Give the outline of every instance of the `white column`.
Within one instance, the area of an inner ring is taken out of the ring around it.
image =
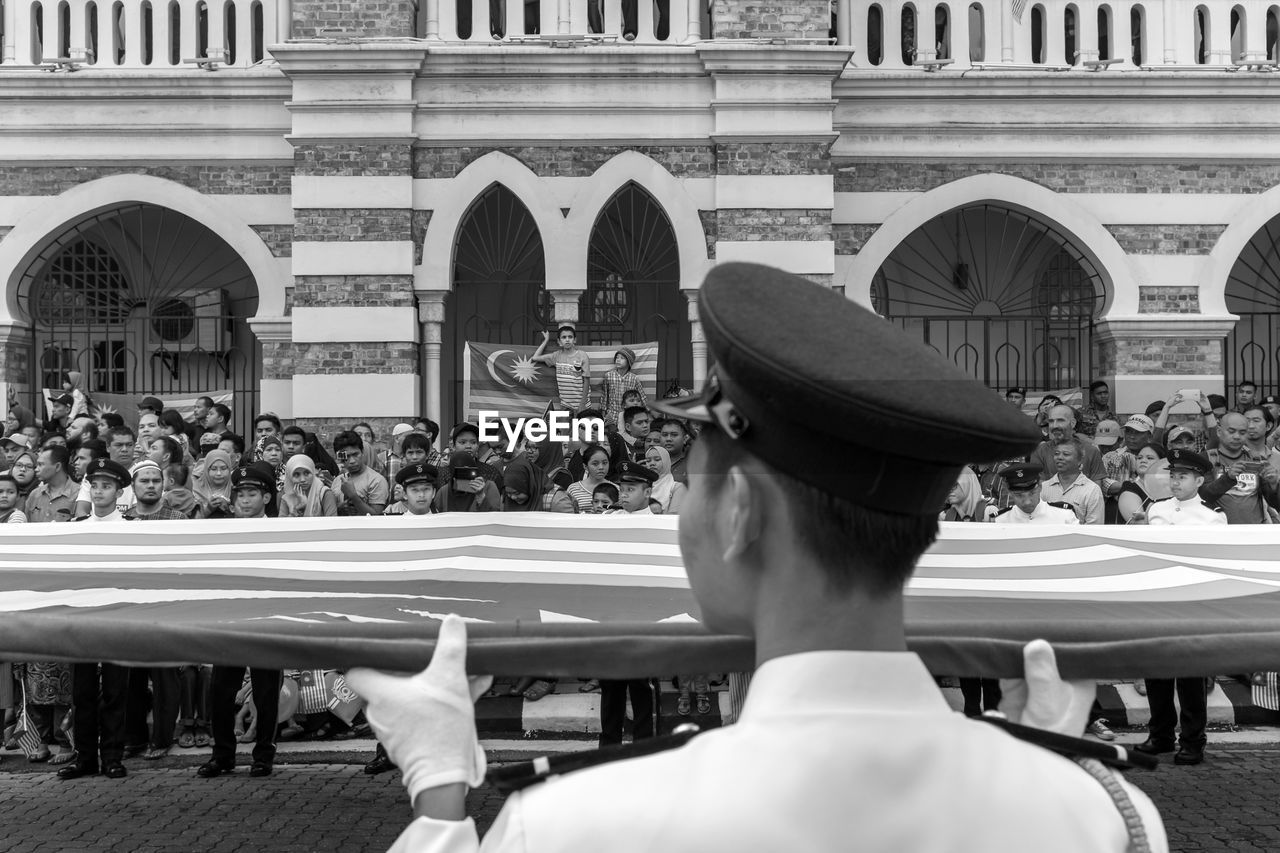
[[[424,403],[428,417],[438,422],[442,422],[442,393],[443,383],[441,358],[442,350],[442,333],[445,316],[445,302],[448,295],[448,291],[425,291],[418,293],[418,303],[419,321],[422,326],[422,337],[424,352],[424,374],[426,398]]]
[[[198,37],[199,23],[198,2],[194,0],[180,0],[180,48],[178,60],[179,66],[184,59],[198,57]]]
[[[70,29],[68,42],[69,48],[68,52],[71,57],[83,62],[96,63],[98,59],[97,55],[90,57],[87,52],[91,47],[88,31],[88,17],[86,3],[82,0],[69,4]],[[61,16],[58,12],[56,3],[53,8],[55,17],[61,28]],[[48,28],[48,7],[46,7],[46,31]]]
[[[1229,65],[1231,61],[1231,29],[1230,25],[1231,5],[1206,5],[1209,21],[1209,55],[1207,59],[1207,65]]]
[[[921,3],[917,8],[916,33],[916,60],[933,60],[937,54],[936,44],[937,40],[935,23],[936,7],[935,3]]]
[[[1044,18],[1045,24],[1044,44],[1045,54],[1045,65],[1065,65],[1073,62],[1072,57],[1066,57],[1065,44],[1065,11],[1063,7],[1055,5],[1051,6],[1046,5]],[[1026,14],[1030,15],[1030,7]]]
[[[0,63],[11,64],[16,62],[17,26],[18,16],[17,12],[18,2],[6,2],[0,9],[3,14],[3,45],[0,51]],[[24,4],[24,11],[29,21],[32,7],[28,4]],[[23,27],[24,33],[28,27]]]
[[[690,325],[693,378],[693,392],[700,392],[707,376],[707,346],[698,314],[698,305],[699,291],[695,289],[686,289],[682,291],[688,303],[688,320]]]
[[[206,55],[224,62],[226,61],[226,0],[209,0],[207,13],[208,19],[208,42]]]
[[[270,23],[264,9],[264,27],[267,31],[263,36],[264,51],[268,50],[270,45],[274,43],[283,43],[292,37],[292,5],[291,0],[276,0],[275,30],[273,34],[270,29]]]
[[[1111,30],[1113,35],[1112,56],[1122,60],[1121,67],[1133,67],[1133,53],[1131,23],[1131,10],[1128,4],[1118,6],[1112,6]],[[1144,50],[1149,50],[1149,45],[1143,44]]]
[[[141,6],[136,4],[123,7],[121,24],[123,35],[125,52],[122,65],[131,68],[137,68],[142,67],[144,55],[144,32],[142,12]]]
[[[883,27],[882,53],[883,59],[880,68],[903,68],[901,44],[902,38],[902,5],[898,2],[886,2],[882,5]]]
[[[169,67],[170,63],[171,27],[171,19],[167,6],[159,3],[153,3],[152,12],[152,38],[151,45],[152,61],[150,67],[157,68]]]
[[[687,32],[684,40],[687,44],[702,41],[702,9],[704,0],[685,0],[687,17]],[[843,4],[848,5],[848,0],[840,0]],[[847,20],[847,15],[840,20]]]
[[[250,3],[241,2],[236,0],[236,29],[237,65],[241,67],[248,67],[254,63],[254,37],[252,8]],[[269,43],[264,32],[263,37],[264,50]],[[264,14],[264,28],[266,24],[266,18]]]
[[[1177,11],[1172,2],[1167,5],[1159,5],[1153,4],[1148,7],[1148,15],[1153,12],[1162,16],[1163,50],[1165,64],[1174,64],[1178,63],[1177,26]],[[1188,62],[1194,62],[1193,57]],[[1149,30],[1155,28],[1151,26]]]
[[[954,0],[950,6],[949,28],[950,32],[950,55],[954,62],[952,69],[966,69],[970,67],[970,49],[971,35],[970,4],[968,0]]]
[[[1014,22],[1012,8],[1012,0],[1003,0],[1000,5],[1000,51],[1001,61],[1005,63],[1011,63],[1015,61],[1014,44]],[[1031,15],[1030,4],[1024,11],[1024,21],[1029,24]],[[989,16],[984,5],[984,18]],[[992,50],[993,46],[989,44],[988,51]]]
[[[1264,61],[1267,57],[1267,5],[1251,0],[1244,5],[1247,22],[1246,38],[1244,46],[1245,58],[1252,61]]]
[[[554,302],[553,318],[556,324],[571,323],[577,324],[579,317],[579,301],[586,289],[547,289]]]
[[[113,13],[114,3],[107,0],[96,5],[97,26],[97,65],[110,67],[117,64],[118,43],[119,34],[116,28]]]
[[[1067,57],[1068,64],[1079,65],[1086,61],[1099,59],[1098,38],[1098,11],[1096,3],[1081,2],[1078,6],[1076,30],[1077,34],[1077,58]]]

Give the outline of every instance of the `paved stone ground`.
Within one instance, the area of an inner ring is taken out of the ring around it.
[[[61,783],[47,768],[28,766],[21,759],[6,756],[0,766],[0,853],[223,853],[386,850],[410,816],[397,773],[367,778],[360,770],[364,755],[315,753],[283,756],[273,777],[250,780],[246,767],[213,781],[195,778],[194,771],[202,759],[191,756],[171,757],[155,765],[138,760],[129,760],[130,776],[123,780],[89,779]],[[1235,851],[1269,853],[1280,850],[1280,745],[1261,747],[1227,746],[1213,748],[1206,764],[1188,769],[1165,763],[1156,772],[1134,772],[1129,777],[1152,796],[1165,816],[1173,851]],[[468,807],[483,832],[501,808],[502,797],[488,788],[471,793]]]

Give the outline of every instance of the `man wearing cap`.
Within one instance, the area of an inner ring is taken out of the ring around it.
[[[210,690],[211,726],[214,741],[212,757],[196,771],[200,778],[213,778],[233,771],[236,765],[236,741],[235,732],[236,696],[243,683],[245,667],[214,665]],[[250,777],[271,776],[276,748],[275,742],[282,675],[281,671],[249,666],[256,733]],[[232,474],[234,518],[247,519],[267,517],[266,509],[276,498],[274,469],[263,463],[253,463],[236,468]]]
[[[107,446],[108,455],[126,474],[124,487],[117,496],[117,507],[122,514],[134,504],[134,496],[128,475],[128,469],[134,462],[136,437],[131,429],[122,426],[112,428],[106,431],[104,439]],[[87,475],[82,482],[77,496],[75,512],[77,519],[89,515],[92,502],[90,494],[90,481]]]
[[[1025,403],[1026,395],[1026,389],[1021,387],[1010,387],[1005,393],[1005,400],[1020,411]]]
[[[404,497],[401,502],[404,508],[403,517],[414,518],[428,515],[433,512],[432,506],[436,492],[435,483],[438,477],[438,471],[434,466],[423,463],[402,466],[395,478],[396,485],[402,489]]]
[[[1089,385],[1089,404],[1080,410],[1079,423],[1079,432],[1091,438],[1095,436],[1097,426],[1100,422],[1108,420],[1116,421],[1116,414],[1111,410],[1110,391],[1109,386],[1105,381],[1097,380]]]
[[[657,474],[643,464],[629,460],[625,460],[617,466],[616,476],[622,510],[613,513],[623,512],[635,515],[653,515],[650,500],[653,485],[657,479]]]
[[[155,461],[148,457],[134,464],[130,470],[134,495],[134,504],[125,514],[130,520],[186,520],[190,517],[164,504],[163,498],[164,476],[162,467]]]
[[[543,340],[531,358],[532,362],[550,365],[555,371],[556,384],[559,406],[573,414],[589,405],[591,367],[588,355],[576,347],[576,330],[574,326],[566,323],[557,328],[557,337],[560,347],[556,352],[543,354],[550,341],[550,333],[543,330]]]
[[[623,398],[627,391],[637,392],[640,396],[640,406],[646,406],[646,399],[642,383],[633,371],[636,356],[634,350],[628,347],[621,347],[616,351],[612,367],[605,375],[603,385],[603,396],[604,420],[606,424],[616,424],[623,409]]]
[[[1101,486],[1106,474],[1099,449],[1088,437],[1076,432],[1074,408],[1064,405],[1055,405],[1049,410],[1047,423],[1048,437],[1041,442],[1030,456],[1030,462],[1041,467],[1043,479],[1048,479],[1054,470],[1053,449],[1057,441],[1074,436],[1082,442],[1082,469],[1086,477]]]
[[[1168,848],[1158,815],[1147,796],[1108,773],[1142,828],[1129,825],[1106,786],[1069,760],[952,712],[920,658],[906,650],[902,588],[937,532],[937,514],[965,462],[1012,457],[1036,445],[1035,424],[923,345],[838,293],[789,274],[756,265],[725,263],[714,268],[699,292],[699,312],[713,365],[700,396],[655,402],[655,410],[706,424],[689,462],[690,496],[679,518],[679,546],[703,623],[711,631],[753,638],[757,668],[738,723],[699,735],[680,748],[562,775],[512,794],[484,840],[484,849],[536,851],[830,850],[1121,851],[1133,844]],[[483,779],[471,702],[487,688],[488,679],[466,677],[466,623],[452,615],[443,622],[431,666],[410,678],[354,668],[347,683],[370,702],[366,714],[402,773],[417,815],[393,850],[472,851],[480,847],[473,822],[465,818],[465,789]],[[1077,735],[1084,731],[1093,684],[1061,681],[1047,643],[1034,642],[1024,652],[1028,681],[1006,685],[1004,709],[1015,720]],[[789,417],[803,410],[825,452],[798,455]]]
[[[1005,482],[1011,501],[1011,506],[998,512],[992,520],[998,523],[1033,524],[1079,524],[1079,519],[1073,507],[1065,502],[1046,503],[1042,498],[1041,467],[1035,464],[1012,465],[1000,472],[1000,476]]]
[[[0,447],[5,458],[5,470],[11,467],[13,462],[22,451],[31,450],[31,439],[19,431],[0,440]]]
[[[123,764],[126,730],[126,713],[129,678],[129,669],[116,664],[103,662],[72,664],[73,736],[77,759],[58,770],[57,776],[65,781],[101,773],[111,779],[125,778],[127,771]],[[110,458],[99,458],[89,463],[84,480],[90,484],[92,513],[85,519],[76,519],[90,523],[126,521],[117,506],[118,496],[130,481],[128,470]]]
[[[1200,764],[1204,759],[1205,731],[1207,719],[1206,683],[1203,677],[1170,679],[1146,679],[1147,699],[1151,713],[1148,739],[1134,748],[1150,754],[1173,752],[1175,748],[1175,728],[1180,720],[1174,701],[1175,692],[1181,709],[1181,736],[1174,763],[1184,765]],[[1203,526],[1228,524],[1225,513],[1201,499],[1199,491],[1212,467],[1208,459],[1192,451],[1174,448],[1167,455],[1172,496],[1152,503],[1146,513],[1147,523],[1153,525],[1182,525]]]
[[[50,415],[43,423],[43,430],[47,433],[55,432],[64,433],[69,423],[71,408],[75,401],[71,394],[64,393],[52,399],[50,403]]]

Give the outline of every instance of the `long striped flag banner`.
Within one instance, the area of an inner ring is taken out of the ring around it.
[[[175,521],[158,524],[0,525],[0,659],[109,660],[128,664],[225,663],[287,668],[343,668],[358,664],[408,671],[426,664],[440,619],[454,611],[470,621],[469,667],[476,673],[622,677],[675,672],[749,670],[754,656],[749,638],[711,634],[700,625],[677,545],[677,518],[654,517],[460,513],[409,519],[381,518]],[[1054,642],[1063,674],[1069,677],[1167,677],[1277,669],[1280,658],[1280,532],[1270,525],[1220,528],[1008,526],[993,524],[944,524],[938,542],[923,558],[905,596],[909,644],[937,674],[1003,676],[1020,674],[1022,644],[1039,636]]]
[[[555,372],[553,367],[532,362],[531,358],[537,347],[467,342],[464,356],[464,411],[473,418],[480,411],[495,411],[508,418],[543,415],[549,401],[556,396]],[[637,357],[632,369],[644,387],[647,399],[652,400],[656,395],[659,345],[656,341],[629,345]],[[578,346],[590,359],[592,374],[591,388],[594,398],[600,399],[605,373],[612,368],[617,345]]]

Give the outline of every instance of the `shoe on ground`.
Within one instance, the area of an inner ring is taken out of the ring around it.
[[[231,773],[234,769],[234,765],[225,765],[215,760],[210,760],[198,768],[197,775],[202,778],[215,778],[225,773]]]
[[[1103,718],[1098,718],[1089,724],[1086,730],[1087,734],[1092,735],[1104,741],[1112,741],[1116,740],[1116,735],[1107,725],[1107,720]]]
[[[368,775],[377,775],[386,772],[392,771],[398,769],[392,760],[385,754],[380,754],[376,756],[364,766],[364,773]]]
[[[127,777],[127,770],[121,762],[118,761],[106,762],[103,768],[102,775],[110,779],[120,779]]]
[[[1174,743],[1168,742],[1156,741],[1149,738],[1146,741],[1133,747],[1136,751],[1152,755],[1175,752],[1176,748]]]
[[[98,767],[78,762],[74,762],[61,768],[57,772],[57,778],[65,780],[71,780],[83,777],[96,776],[99,772]]]
[[[170,747],[166,747],[162,748],[149,748],[143,756],[144,760],[153,761],[165,758],[170,752]]]
[[[1205,756],[1203,747],[1193,747],[1184,745],[1179,749],[1174,758],[1174,763],[1178,765],[1198,765],[1204,761]]]
[[[249,775],[255,778],[263,777],[271,775],[273,771],[273,764],[260,761],[254,761],[251,767]]]

